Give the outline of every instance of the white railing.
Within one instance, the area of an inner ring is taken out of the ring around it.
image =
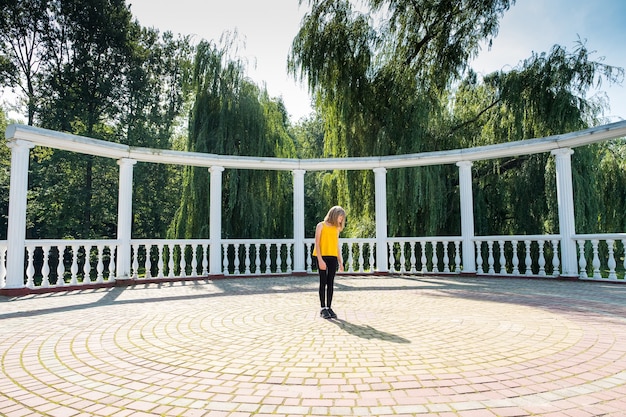
[[[115,261],[117,240],[32,240],[26,242],[25,249],[26,253],[25,288],[43,288],[73,286],[110,283],[115,281]],[[5,258],[1,254],[4,250],[0,249],[0,259]]]
[[[293,251],[294,239],[266,239],[262,240],[240,239],[228,239],[222,241],[222,249],[223,271],[224,275],[258,275],[281,274],[290,274],[293,270]]]
[[[447,236],[445,237],[411,238],[393,238],[387,239],[388,243],[389,259],[389,270],[396,273],[461,273],[461,247],[462,237],[455,237]]]
[[[24,275],[24,287],[29,289],[48,288],[72,288],[91,285],[111,284],[116,281],[117,240],[27,240],[25,247],[26,259]],[[560,235],[522,235],[518,236],[481,236],[475,238],[476,275],[546,277],[558,277],[560,273]],[[131,241],[131,280],[165,279],[170,280],[190,279],[210,276],[209,263],[210,239],[140,239]],[[387,238],[388,267],[389,273],[424,274],[457,274],[463,271],[461,237]],[[294,239],[227,239],[220,242],[222,274],[229,276],[260,276],[281,274],[288,275],[294,272]],[[626,233],[576,235],[580,279],[626,283],[624,272],[626,268]],[[372,238],[340,238],[346,273],[368,274],[376,271],[376,239]],[[315,266],[312,254],[314,239],[304,239],[306,273],[315,273]],[[0,288],[4,287],[6,276],[7,241],[0,241]]]
[[[148,279],[167,279],[208,276],[208,253],[210,246],[210,240],[196,239],[138,239],[131,241],[131,270],[130,277],[135,280]]]
[[[372,238],[348,238],[346,239],[340,239],[341,245],[341,254],[344,261],[345,273],[373,273],[376,269],[376,239]],[[307,248],[307,254],[311,252],[314,245],[314,240],[312,240]],[[310,265],[308,255],[307,256],[307,271],[312,272]]]
[[[579,254],[578,258],[579,272],[579,279],[618,281],[617,266],[620,259],[617,257],[621,255],[621,264],[623,271],[626,270],[626,258],[625,254],[626,244],[626,233],[618,234],[580,234],[575,236],[576,241]]]
[[[518,236],[483,236],[474,238],[476,249],[476,264],[477,274],[505,276],[509,275],[518,276],[545,276],[558,277],[560,273],[560,261],[559,252],[561,236],[557,235],[522,235]]]

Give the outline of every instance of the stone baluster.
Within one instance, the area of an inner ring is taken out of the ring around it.
[[[282,250],[282,245],[281,243],[277,243],[276,245],[277,249],[276,254],[276,273],[281,273],[282,271],[282,258],[281,254]]]
[[[593,268],[593,278],[596,279],[600,279],[602,278],[600,270],[601,263],[600,262],[598,249],[599,245],[599,240],[596,239],[592,240],[591,239],[593,254],[592,264]]]
[[[77,272],[78,274],[78,254],[79,246],[77,245],[71,245],[72,259],[72,263],[70,269],[71,274],[70,285],[78,285]]]
[[[207,276],[208,274],[208,260],[209,244],[203,244],[202,247],[202,253],[203,251],[202,260],[202,276]]]
[[[400,257],[400,270],[398,270],[402,273],[406,273],[406,257],[405,253],[406,245],[403,241],[399,243]]]
[[[185,244],[180,244],[179,246],[178,244],[179,250],[179,257],[180,255],[179,264],[179,277],[183,278],[187,276],[186,271],[187,264],[186,263],[186,249],[187,245]]]
[[[553,256],[552,260],[553,270],[552,276],[557,277],[560,275],[560,269],[559,250],[558,252],[559,246],[559,242],[556,238],[551,241],[553,248]]]
[[[260,255],[262,244],[260,243],[256,245],[255,246],[255,271],[253,271],[257,274],[260,274],[261,270],[261,260]]]
[[[169,254],[168,265],[168,278],[174,278],[175,276],[175,262],[174,258],[175,252],[175,243],[174,245],[173,243],[168,245]]]
[[[488,246],[488,273],[492,275],[495,274],[494,262],[493,246],[494,242],[493,241],[489,241],[487,242]]]
[[[482,267],[483,263],[482,250],[481,251],[482,246],[482,242],[480,241],[475,241],[476,251],[476,262],[477,274],[483,274],[484,272]]]
[[[359,256],[358,258],[359,268],[359,272],[362,273],[364,272],[364,265],[363,246],[364,246],[363,242],[359,242],[358,245]]]
[[[90,259],[91,245],[84,245],[83,248],[83,260],[82,269],[83,281],[83,285],[91,283],[91,268]]]
[[[512,247],[512,274],[514,275],[518,275],[520,274],[519,267],[518,244],[517,240],[513,240],[511,241]]]
[[[444,273],[448,273],[450,272],[449,263],[449,243],[448,241],[444,241],[442,242],[443,254],[443,261]]]
[[[525,275],[530,276],[533,274],[532,268],[531,247],[531,243],[533,243],[529,240],[525,240],[524,242],[525,246]]]
[[[145,278],[148,279],[152,278],[152,274],[151,270],[152,266],[151,256],[152,246],[151,244],[146,244],[145,247],[145,261],[144,265],[145,273]]]
[[[269,275],[272,271],[271,270],[271,253],[272,243],[268,243],[267,245],[266,243],[266,254],[265,265],[265,269],[264,273]]]
[[[416,263],[415,246],[416,242],[412,241],[410,243],[410,272],[415,274],[416,270]]]
[[[606,242],[608,249],[608,261],[609,273],[608,278],[611,280],[617,280],[616,267],[616,262],[614,254],[614,240],[612,239],[607,239]]]
[[[139,253],[140,245],[138,244],[132,244],[131,246],[132,250],[131,257],[132,261],[131,262],[131,270],[130,277],[133,279],[138,279],[139,261]]]
[[[157,245],[158,249],[158,253],[159,255],[157,263],[158,273],[158,278],[164,278],[164,261],[165,251],[164,244],[160,243]]]
[[[439,264],[438,266],[439,259],[437,253],[437,249],[438,243],[437,241],[433,241],[432,243],[431,241],[432,251],[432,258],[431,256],[432,264],[432,272],[434,273],[438,273],[439,271]]]
[[[354,272],[354,264],[353,249],[353,245],[351,244],[347,244],[348,250],[348,259],[347,261],[348,267],[346,271],[352,273]]]
[[[584,279],[588,278],[587,271],[586,273],[587,263],[585,253],[585,240],[578,240],[577,243],[578,243],[579,251],[579,262],[578,260],[579,268],[579,278]]]
[[[103,260],[104,252],[104,244],[98,244],[97,246],[96,244],[97,255],[96,274],[97,272],[96,279],[96,283],[103,283],[104,281],[104,264]]]
[[[197,254],[198,244],[194,243],[192,244],[191,245],[191,277],[197,277],[198,275],[197,271],[198,265]]]
[[[543,240],[539,240],[538,242],[539,258],[538,257],[539,274],[540,276],[544,276],[546,275],[545,268],[545,263],[544,249],[545,241]]]
[[[251,273],[250,267],[251,263],[250,258],[250,245],[251,244],[247,243],[244,245],[245,249],[245,273],[246,275],[250,275]]]
[[[34,264],[34,246],[28,246],[27,251],[28,255],[27,260],[26,277],[27,275],[26,287],[31,289],[35,287],[34,280],[34,275],[35,271]]]
[[[47,289],[50,285],[49,276],[50,272],[49,257],[50,245],[42,245],[43,258],[42,271],[41,270],[42,276],[42,281],[41,286]]]
[[[498,241],[499,251],[499,259],[500,269],[499,273],[502,275],[507,275],[506,263],[505,250],[505,242],[504,240],[500,240]]]
[[[65,284],[65,269],[64,258],[66,246],[58,246],[58,261],[56,273],[57,273],[57,280],[55,284],[56,287],[63,287]]]
[[[393,250],[394,245],[393,242],[388,242],[388,271],[397,272],[397,270],[395,266],[395,259],[394,255]]]
[[[222,244],[223,253],[222,262],[223,262],[222,266],[222,270],[225,275],[227,275],[231,272],[229,271],[228,254],[228,246],[229,246],[226,242]]]
[[[427,261],[426,246],[426,242],[421,242],[421,262],[422,266],[421,268],[421,272],[424,273],[428,272],[427,269]]]
[[[292,253],[291,244],[286,244],[286,272],[287,274],[291,274],[293,270],[292,265]]]

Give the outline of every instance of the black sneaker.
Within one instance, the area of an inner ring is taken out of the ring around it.
[[[322,318],[326,319],[330,319],[331,317],[331,315],[328,309],[325,308],[321,310],[320,315]]]
[[[329,307],[327,310],[330,316],[330,318],[336,319],[337,317],[336,313]]]

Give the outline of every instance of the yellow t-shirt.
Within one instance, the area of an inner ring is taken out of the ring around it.
[[[322,223],[322,227],[320,235],[320,248],[322,256],[332,256],[339,257],[338,249],[339,237],[339,229],[335,226],[330,226],[325,223]],[[318,248],[314,247],[313,256],[317,256],[317,249]]]

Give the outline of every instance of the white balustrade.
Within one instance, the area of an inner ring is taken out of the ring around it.
[[[39,240],[26,242],[25,288],[73,287],[91,284],[107,284],[115,281],[117,240]],[[559,277],[559,261],[560,235],[546,236],[486,236],[474,238],[477,274],[525,276]],[[210,240],[132,240],[131,245],[131,277],[136,280],[151,279],[181,279],[208,276]],[[388,238],[388,271],[398,273],[414,273],[451,274],[462,272],[462,237],[434,237],[430,238]],[[222,240],[223,274],[228,275],[251,275],[292,274],[293,268],[294,240],[263,239]],[[622,281],[626,262],[624,258],[625,234],[602,234],[598,235],[577,235],[579,275],[581,279]],[[371,273],[378,269],[375,263],[376,239],[340,239],[346,273]],[[304,246],[306,272],[314,273],[313,251],[314,239],[305,239]],[[0,289],[6,279],[6,260],[7,246],[3,241],[0,245]]]
[[[559,249],[560,235],[537,235],[535,236],[485,236],[475,237],[477,275],[485,274],[483,265],[486,261],[488,275],[494,275],[505,276],[509,275],[518,276],[522,274],[526,276],[556,277],[560,275],[559,267],[560,263],[559,256]],[[507,247],[512,248],[509,253]]]
[[[293,249],[293,240],[287,240],[283,241],[278,239],[266,240],[240,239],[236,240],[231,239],[227,240],[223,240],[223,273],[226,275],[258,275],[281,274],[291,274],[293,270],[293,261],[292,257]],[[311,269],[311,263],[309,259],[307,268]],[[311,247],[310,243],[307,252],[307,257]]]
[[[579,279],[602,281],[606,280],[624,282],[624,270],[626,270],[626,233],[620,233],[618,234],[593,234],[577,235],[575,240],[578,247],[578,257]],[[621,271],[617,271],[619,255],[622,259]]]
[[[461,256],[460,247],[462,240],[460,237],[435,237],[431,238],[394,238],[388,239],[389,245],[389,255],[390,271],[398,273],[415,273],[418,271],[421,273],[442,273],[447,274],[460,272],[461,268]],[[454,259],[454,269],[451,268],[450,259]]]
[[[82,286],[92,284],[103,284],[113,282],[115,278],[115,255],[116,241],[106,240],[93,241],[79,240],[35,240],[26,242],[25,287],[30,289],[71,286]],[[6,274],[5,262],[7,246],[0,246],[0,282],[4,282]],[[66,282],[66,274],[69,270],[69,282]]]
[[[209,240],[197,240],[193,239],[187,240],[167,240],[163,239],[153,240],[132,240],[132,277],[137,280],[148,279],[174,279],[195,278],[208,275],[209,260],[208,255],[210,244]]]

